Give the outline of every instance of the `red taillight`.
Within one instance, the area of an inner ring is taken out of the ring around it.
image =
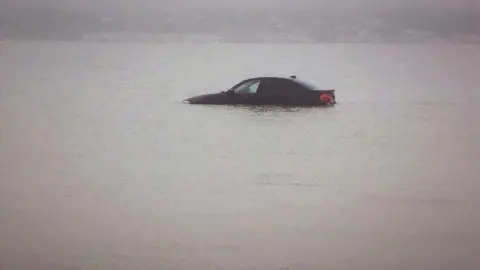
[[[324,102],[329,102],[331,101],[331,97],[326,93],[324,93],[320,95],[320,100]]]

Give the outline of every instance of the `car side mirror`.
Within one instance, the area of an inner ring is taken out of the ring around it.
[[[226,95],[230,97],[233,96],[234,96],[235,92],[232,90],[230,90],[226,92]]]

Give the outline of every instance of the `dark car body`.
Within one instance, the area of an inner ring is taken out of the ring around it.
[[[335,90],[322,90],[306,82],[299,80],[294,76],[288,78],[278,77],[257,77],[244,80],[235,85],[228,90],[217,93],[204,94],[192,97],[185,100],[186,103],[195,104],[228,105],[276,105],[299,106],[332,106],[336,104],[335,95]],[[322,94],[328,95],[329,100],[325,101],[320,98]]]

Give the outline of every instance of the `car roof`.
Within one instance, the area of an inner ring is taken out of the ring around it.
[[[244,80],[243,82],[255,80],[259,80],[274,79],[286,80],[294,82],[304,87],[312,90],[319,89],[318,87],[310,83],[299,79],[295,76],[290,77],[270,76],[261,76],[257,77],[252,77]]]

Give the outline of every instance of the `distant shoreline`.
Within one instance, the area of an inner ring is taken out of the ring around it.
[[[123,39],[53,39],[31,38],[8,38],[6,39],[0,39],[0,44],[5,43],[26,43],[30,42],[35,43],[47,43],[51,42],[60,43],[130,43],[161,44],[242,44],[250,44],[265,45],[286,44],[311,45],[347,44],[356,44],[387,45],[392,44],[415,45],[438,45],[447,44],[480,45],[480,40],[435,40],[413,41],[392,40],[386,41],[307,41],[275,40],[269,41],[247,40],[220,40],[216,41],[188,40],[159,40]]]

